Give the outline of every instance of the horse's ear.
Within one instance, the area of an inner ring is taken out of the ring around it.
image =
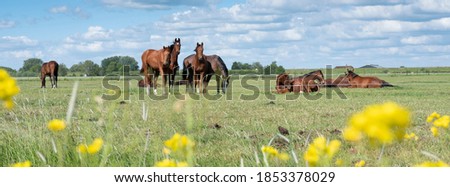
[[[203,42],[202,41],[201,46],[203,46]]]
[[[197,46],[201,46],[200,45],[197,41]]]

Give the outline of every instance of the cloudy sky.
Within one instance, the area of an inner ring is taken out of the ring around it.
[[[31,0],[16,0],[12,1],[0,1],[0,65],[19,69],[25,59],[36,57],[45,61],[54,60],[69,66],[88,59],[100,64],[102,59],[116,55],[126,55],[134,57],[139,63],[142,52],[147,49],[158,49],[171,43],[175,37],[181,38],[182,46],[181,59],[192,53],[196,42],[205,42],[205,54],[218,54],[224,59],[229,67],[235,61],[252,63],[257,61],[265,65],[275,61],[287,68],[308,68],[323,67],[327,64],[336,65],[350,64],[356,67],[368,64],[376,64],[386,67],[395,67],[450,66],[450,0],[279,0],[240,0],[236,1],[220,0],[75,0],[68,1]]]

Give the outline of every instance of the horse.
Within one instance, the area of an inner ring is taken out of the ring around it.
[[[229,84],[229,78],[230,78],[229,74],[228,69],[226,65],[220,56],[213,54],[215,55],[203,55],[206,59],[211,65],[211,66],[213,73],[208,72],[206,79],[208,83],[212,76],[212,74],[216,74],[217,90],[218,95],[220,92],[220,88],[222,88],[222,93],[225,93],[227,88]],[[192,64],[194,60],[196,55],[195,54],[191,54],[183,60],[183,80],[185,80],[188,75],[188,67]]]
[[[325,85],[323,86],[328,87],[350,87],[350,83],[348,79],[343,75],[338,76],[336,79],[326,79],[325,81]]]
[[[307,93],[320,91],[319,90],[319,84],[323,84],[325,84],[325,82],[323,74],[321,70],[317,70],[311,72],[295,78],[291,80],[292,90],[294,92],[298,93],[307,92]],[[317,83],[314,81],[318,81],[319,83]]]
[[[142,80],[139,80],[138,83],[138,87],[145,87],[150,86],[148,87],[153,87],[153,85],[151,81],[152,80],[147,80],[146,82],[143,78]],[[149,84],[146,84],[147,83]]]
[[[376,77],[364,77],[360,76],[357,74],[352,70],[347,69],[346,76],[345,76],[349,81],[351,86],[349,87],[354,88],[377,88],[388,87],[392,87],[394,86],[389,83]]]
[[[276,81],[276,92],[282,94],[289,92],[292,92],[291,80],[288,74],[286,73],[282,73],[278,75],[277,74]]]
[[[177,73],[179,68],[178,61],[178,55],[180,54],[181,48],[181,43],[180,38],[175,38],[175,39],[172,45],[169,46],[170,53],[169,58],[170,62],[169,66],[164,66],[163,69],[163,73],[168,76],[169,82],[169,90],[174,88],[174,82],[176,74]],[[156,78],[160,73],[158,68],[152,68],[155,73]],[[164,82],[164,86],[167,82],[167,78],[165,76],[163,80]]]
[[[56,61],[48,61],[50,62],[43,63],[41,69],[41,88],[45,88],[45,84],[46,82],[45,80],[46,76],[50,76],[51,84],[52,84],[52,88],[57,88],[57,81],[59,65]]]
[[[164,68],[170,67],[169,61],[170,62],[169,56],[170,57],[171,52],[170,47],[163,46],[163,48],[158,50],[150,49],[144,51],[141,57],[142,61],[142,67],[140,71],[142,74],[143,72],[145,77],[144,81],[151,80],[149,76],[148,71],[148,67],[149,67],[154,70],[157,69],[161,75],[162,76],[163,88],[163,93],[165,93],[166,85],[166,83],[164,73]],[[155,95],[157,94],[157,76],[160,75],[155,73],[155,77],[153,90]],[[149,94],[149,90],[150,86],[147,86],[147,94]],[[150,83],[145,83],[145,85],[150,85]]]
[[[209,80],[207,76],[206,75],[214,73],[214,72],[211,66],[211,63],[207,61],[207,59],[203,53],[204,47],[203,48],[203,43],[198,43],[197,41],[197,45],[194,51],[196,52],[196,53],[191,63],[187,60],[186,59],[183,63],[183,72],[189,72],[187,76],[188,76],[188,83],[186,86],[187,89],[189,87],[194,88],[192,84],[193,80],[196,88],[198,86],[197,90],[198,93],[205,93]],[[183,75],[184,77],[187,75]]]

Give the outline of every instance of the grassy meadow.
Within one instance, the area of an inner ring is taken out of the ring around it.
[[[265,166],[261,146],[269,144],[280,151],[288,153],[291,158],[287,161],[268,160],[269,166],[306,166],[303,157],[308,145],[316,137],[323,136],[330,140],[338,139],[343,143],[334,158],[342,159],[342,166],[354,166],[357,161],[364,160],[367,166],[383,166],[406,167],[438,159],[450,164],[450,130],[442,131],[439,137],[434,137],[430,131],[431,124],[426,123],[426,117],[434,111],[444,115],[450,115],[450,74],[426,74],[383,74],[378,76],[396,86],[392,88],[372,89],[360,89],[340,88],[345,98],[341,98],[335,89],[320,89],[319,95],[311,96],[290,94],[282,95],[273,93],[275,81],[274,77],[233,77],[228,94],[222,95],[215,95],[215,79],[211,81],[209,94],[200,97],[196,94],[185,95],[185,85],[179,86],[179,92],[169,95],[164,99],[146,96],[145,90],[137,88],[137,80],[131,80],[128,88],[124,89],[124,79],[109,81],[106,87],[102,78],[68,78],[60,77],[57,89],[41,89],[39,80],[35,78],[17,80],[21,92],[13,98],[16,106],[11,110],[0,108],[0,167],[27,160],[31,161],[32,166],[126,166],[135,166],[139,167],[152,166],[167,156],[163,153],[164,143],[176,133],[187,135],[196,143],[192,158],[193,166]],[[411,111],[412,122],[406,133],[416,133],[418,140],[406,140],[383,147],[368,146],[367,142],[351,143],[344,140],[341,132],[346,126],[351,115],[364,109],[366,105],[382,103],[391,100]],[[73,112],[65,130],[60,132],[50,132],[46,124],[53,119],[66,120],[73,86],[76,81],[79,83]],[[82,143],[89,143],[100,136],[104,141],[104,147],[96,154],[84,155],[76,152],[76,146]],[[278,126],[288,129],[290,135],[279,136]],[[119,96],[113,99],[102,99],[102,95]],[[332,161],[329,166],[337,166]],[[47,86],[51,84],[47,78]]]

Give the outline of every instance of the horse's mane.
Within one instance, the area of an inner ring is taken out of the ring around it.
[[[322,74],[321,70],[315,70],[317,71],[313,71],[303,75],[305,76],[303,77],[309,76],[316,73],[316,72],[320,72],[323,76],[323,72]]]
[[[229,75],[228,69],[225,64],[221,57],[217,55],[215,55],[217,59],[218,63],[219,61],[218,65],[221,70],[223,76],[228,77]]]

